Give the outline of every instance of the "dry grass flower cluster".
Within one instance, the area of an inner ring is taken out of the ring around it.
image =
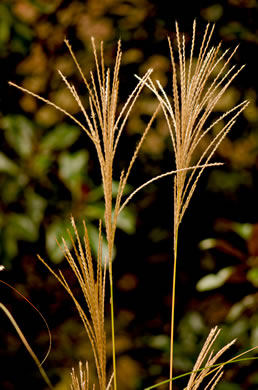
[[[84,238],[80,239],[74,219],[71,220],[76,239],[69,233],[74,252],[69,251],[66,241],[62,238],[62,250],[78,281],[86,303],[86,309],[79,303],[61,271],[57,274],[40,256],[39,258],[54,275],[73,299],[90,340],[97,370],[99,390],[118,389],[116,368],[115,331],[112,260],[117,222],[119,214],[136,192],[153,181],[169,175],[174,175],[174,236],[173,267],[171,271],[172,287],[171,319],[170,373],[167,382],[172,390],[175,304],[176,284],[177,249],[179,227],[204,168],[221,164],[211,162],[214,153],[234,124],[239,114],[244,110],[248,103],[244,101],[214,120],[210,118],[217,103],[242,68],[237,69],[229,64],[237,49],[221,51],[221,44],[210,47],[214,26],[207,25],[200,47],[196,56],[196,23],[194,22],[190,50],[187,56],[184,34],[180,34],[178,24],[176,24],[176,36],[178,63],[175,58],[175,52],[171,40],[168,39],[172,71],[171,94],[166,93],[160,82],[151,79],[151,69],[142,77],[137,76],[138,82],[122,108],[118,113],[119,89],[119,73],[122,54],[121,45],[119,41],[113,72],[105,66],[104,59],[103,43],[101,43],[99,58],[93,38],[92,44],[97,74],[90,73],[89,82],[85,77],[68,41],[65,42],[89,94],[89,112],[86,111],[75,88],[59,70],[61,77],[77,103],[85,119],[83,123],[59,106],[13,83],[10,84],[52,106],[64,113],[82,129],[94,144],[98,158],[102,180],[105,203],[105,212],[103,220],[104,231],[108,245],[108,254],[103,268],[102,239],[102,227],[99,223],[99,247],[97,263],[93,260],[86,224],[84,224]],[[162,174],[143,184],[133,192],[122,202],[125,186],[141,146],[157,114],[161,109],[166,120],[174,150],[175,170]],[[126,170],[121,172],[117,194],[114,202],[112,196],[112,188],[114,161],[120,138],[136,100],[144,87],[148,87],[157,96],[157,107],[143,133]],[[228,344],[214,355],[211,348],[219,333],[219,329],[215,328],[210,332],[191,374],[186,390],[197,390],[207,375],[214,373],[204,389],[213,390],[221,377],[223,364],[214,367],[215,362],[234,342]],[[106,372],[106,343],[104,307],[106,279],[106,271],[109,274],[113,360],[113,375],[108,379]],[[84,365],[80,362],[78,374],[74,368],[71,374],[71,390],[90,390],[88,364]],[[218,123],[222,123],[218,131],[214,131]]]
[[[220,54],[221,43],[216,47],[209,47],[212,36],[214,26],[207,25],[195,64],[193,60],[195,44],[196,25],[195,21],[193,25],[192,41],[189,61],[187,61],[184,36],[180,36],[178,25],[176,22],[176,35],[179,63],[179,70],[176,65],[171,40],[168,38],[172,68],[172,96],[171,100],[157,80],[156,84],[148,77],[147,85],[156,95],[160,103],[167,122],[174,151],[176,170],[174,184],[174,260],[172,294],[171,343],[170,366],[170,378],[172,380],[173,358],[174,322],[175,292],[177,256],[177,247],[179,226],[202,173],[204,169],[211,165],[220,165],[216,163],[209,163],[216,150],[224,138],[233,126],[238,115],[245,109],[249,102],[245,101],[234,107],[209,124],[207,123],[214,108],[233,80],[243,68],[236,69],[228,64],[237,49],[233,50],[226,59],[229,49]],[[202,152],[198,153],[202,140],[209,135],[214,127],[223,120],[222,126],[215,136],[211,138]],[[211,77],[218,68],[217,75],[212,80]],[[193,167],[194,160],[198,161]],[[188,169],[192,171],[188,174]]]

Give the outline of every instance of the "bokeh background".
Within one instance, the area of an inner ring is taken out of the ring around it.
[[[86,91],[63,41],[67,37],[86,75],[95,67],[90,41],[93,35],[98,46],[104,40],[106,65],[112,66],[115,56],[117,39],[122,39],[123,58],[121,72],[120,103],[124,103],[136,82],[134,74],[142,75],[150,67],[154,68],[153,79],[159,79],[168,91],[171,78],[167,36],[175,37],[175,19],[190,42],[193,19],[197,19],[198,43],[208,21],[216,23],[213,44],[223,40],[223,49],[241,44],[232,63],[246,66],[216,108],[217,115],[245,99],[250,99],[250,104],[216,153],[216,160],[226,164],[222,167],[206,170],[187,212],[180,231],[176,308],[175,371],[178,375],[191,369],[210,328],[218,323],[223,328],[216,349],[237,336],[236,344],[227,357],[237,354],[258,344],[258,210],[257,45],[257,0],[194,1],[114,0],[1,0],[0,5],[0,113],[0,259],[5,268],[0,277],[24,294],[42,313],[47,320],[53,337],[52,350],[44,366],[57,390],[68,389],[70,368],[87,359],[93,365],[90,347],[76,311],[67,295],[36,257],[37,252],[52,265],[61,268],[80,294],[55,240],[65,234],[71,213],[79,223],[84,218],[88,225],[93,247],[96,247],[97,220],[103,216],[103,198],[98,165],[94,150],[86,135],[61,113],[8,85],[8,79],[59,104],[74,115],[80,117],[77,106],[58,74],[58,68],[73,82],[88,106]],[[148,187],[136,196],[121,218],[116,241],[116,256],[114,261],[115,301],[119,386],[121,390],[142,389],[167,378],[168,373],[172,263],[173,189],[171,177]],[[46,389],[38,371],[5,315],[0,313],[0,388],[8,390],[27,389]],[[160,114],[144,144],[129,181],[130,190],[152,177],[174,168],[173,154],[164,118]],[[0,283],[0,299],[12,313],[41,360],[48,349],[48,334],[43,322],[35,310],[15,292]],[[118,172],[126,165],[137,141],[156,106],[155,97],[146,88],[135,106],[121,141],[116,163]],[[228,366],[222,382],[217,386],[218,390],[258,389],[257,361],[249,361]],[[107,304],[108,352],[110,356],[109,304]],[[184,388],[185,380],[178,380],[174,389]]]

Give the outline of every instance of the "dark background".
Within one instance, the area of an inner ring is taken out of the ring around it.
[[[169,92],[171,78],[167,35],[175,39],[175,19],[190,44],[193,19],[197,20],[197,42],[200,43],[207,21],[216,22],[212,43],[223,41],[221,50],[241,44],[232,62],[239,66],[247,64],[216,109],[216,116],[245,99],[250,99],[250,105],[240,117],[228,137],[218,149],[216,157],[224,166],[207,170],[201,180],[180,228],[176,310],[175,375],[190,371],[210,328],[217,324],[224,328],[215,348],[219,348],[236,336],[238,340],[228,358],[258,344],[258,246],[257,169],[258,165],[257,92],[257,1],[247,0],[176,2],[140,0],[79,1],[2,0],[0,4],[0,59],[1,63],[0,126],[1,147],[0,158],[0,257],[6,270],[1,272],[1,279],[16,288],[38,308],[47,320],[53,339],[52,351],[44,366],[56,390],[69,389],[69,371],[80,360],[88,360],[93,368],[90,346],[71,300],[36,257],[37,252],[53,266],[62,269],[76,290],[73,277],[54,240],[65,234],[71,212],[79,223],[83,218],[87,221],[94,247],[94,234],[104,209],[98,164],[91,142],[64,116],[50,107],[8,85],[11,80],[55,102],[80,118],[77,106],[57,73],[58,68],[73,82],[87,103],[87,94],[63,41],[67,36],[86,75],[95,67],[91,47],[91,36],[95,37],[96,44],[105,41],[105,63],[112,67],[115,56],[117,39],[121,39],[124,53],[120,75],[120,101],[124,103],[136,83],[134,73],[141,75],[150,67],[154,68],[153,79],[160,79]],[[128,207],[124,222],[117,233],[114,269],[119,389],[142,389],[168,377],[172,265],[173,189],[172,179],[167,178],[153,184],[137,195]],[[44,389],[45,385],[34,363],[17,336],[8,319],[1,312],[0,341],[0,389]],[[174,168],[174,158],[164,119],[160,115],[144,144],[128,182],[133,188],[156,175]],[[41,360],[48,349],[48,334],[43,322],[35,310],[13,290],[1,283],[0,299],[11,312]],[[115,174],[118,181],[121,169],[126,166],[144,127],[155,108],[156,100],[148,90],[144,90],[132,113],[118,149]],[[218,390],[256,389],[258,385],[256,363],[252,361],[228,366]],[[205,291],[198,291],[196,284],[204,276],[232,266],[232,275],[215,290],[208,280]],[[110,353],[109,304],[107,306],[108,357]],[[177,381],[174,388],[184,388],[185,381]]]

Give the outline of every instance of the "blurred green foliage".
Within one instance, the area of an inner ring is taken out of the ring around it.
[[[71,213],[78,220],[86,219],[93,247],[97,248],[98,219],[104,217],[103,192],[94,151],[82,132],[61,114],[33,97],[19,93],[6,84],[9,79],[51,100],[76,116],[80,116],[79,109],[57,73],[57,68],[76,85],[87,109],[87,97],[80,78],[63,42],[64,37],[68,38],[87,77],[94,64],[90,40],[93,35],[97,43],[105,40],[105,62],[112,67],[116,42],[121,37],[124,54],[122,62],[120,100],[125,101],[134,83],[134,74],[143,74],[149,66],[154,68],[153,79],[158,79],[169,91],[171,70],[166,39],[167,33],[175,38],[174,19],[178,21],[186,36],[186,43],[190,40],[193,18],[197,17],[197,29],[201,39],[203,27],[208,20],[216,22],[214,41],[223,40],[223,49],[242,43],[234,59],[236,66],[246,62],[247,67],[234,82],[234,86],[217,107],[218,113],[245,99],[250,99],[250,105],[227,138],[219,147],[216,159],[225,162],[225,167],[209,171],[189,209],[182,227],[176,315],[177,321],[177,336],[175,348],[175,369],[178,374],[191,369],[209,328],[220,322],[224,327],[217,348],[238,336],[236,354],[258,343],[257,316],[258,256],[257,209],[258,183],[257,179],[258,151],[257,69],[254,54],[257,50],[257,5],[255,0],[206,1],[187,3],[179,1],[169,5],[166,1],[140,0],[112,0],[100,2],[93,0],[1,0],[0,7],[1,112],[0,117],[0,260],[9,271],[2,276],[26,293],[27,297],[44,309],[46,318],[50,319],[55,342],[49,361],[49,371],[60,389],[67,388],[69,379],[65,373],[78,360],[90,359],[87,343],[65,297],[52,279],[36,267],[35,253],[55,263],[61,263],[63,256],[55,240],[66,236]],[[152,186],[135,199],[136,205],[127,207],[120,216],[115,268],[118,365],[123,390],[140,389],[166,378],[169,346],[170,300],[172,217],[172,183],[165,181]],[[143,146],[127,192],[151,177],[174,167],[164,118],[160,114]],[[42,381],[27,363],[22,364],[25,353],[6,325],[1,332],[0,356],[4,362],[1,372],[0,387],[6,389],[27,388],[28,376],[34,388],[43,389]],[[147,88],[136,104],[129,120],[117,162],[119,170],[125,166],[149,116],[156,108],[156,100]],[[257,389],[256,365],[243,366],[235,365],[227,369],[224,381],[218,386],[219,390]],[[47,342],[40,325],[32,327],[31,312],[26,319],[24,306],[18,300],[22,321],[33,334],[37,347],[43,351]],[[5,290],[0,298],[6,297],[8,304],[15,305],[17,297],[10,297]],[[196,287],[205,277],[206,284],[200,292]],[[114,181],[113,189],[114,195],[118,184]]]
[[[87,220],[90,235],[94,241],[94,246],[96,250],[98,238],[95,233],[94,227],[90,225],[90,221],[102,219],[104,211],[103,192],[101,187],[95,188],[93,194],[90,188],[92,184],[88,176],[88,162],[89,156],[87,150],[83,149],[72,151],[68,149],[76,142],[80,135],[80,131],[77,127],[63,123],[58,124],[46,134],[39,130],[33,122],[20,115],[5,115],[2,120],[2,128],[5,140],[15,154],[12,160],[2,152],[0,156],[1,184],[1,196],[3,207],[7,209],[6,215],[2,211],[1,224],[1,252],[3,264],[9,269],[11,259],[18,255],[18,240],[36,242],[39,238],[40,227],[47,215],[50,222],[45,224],[47,253],[50,259],[55,262],[62,260],[63,255],[56,243],[56,239],[66,236],[66,231],[68,227],[69,215],[72,211],[69,206],[75,211],[80,208],[81,217]],[[118,225],[122,230],[132,234],[135,228],[135,217],[127,210],[121,214]],[[66,199],[58,199],[56,186],[63,184],[67,190]],[[51,214],[47,210],[52,198],[59,203]],[[42,195],[44,189],[48,190],[48,197]],[[20,209],[20,213],[11,211],[16,208]]]
[[[32,28],[18,19],[14,14],[12,10],[11,2],[3,1],[0,5],[0,53],[1,57],[7,56],[10,51],[16,53],[20,53],[24,55],[28,52],[29,46],[34,36],[34,33]]]

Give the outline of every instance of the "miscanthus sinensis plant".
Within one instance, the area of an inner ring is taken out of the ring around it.
[[[87,314],[75,296],[61,271],[57,274],[40,256],[39,258],[55,276],[71,296],[77,308],[92,346],[98,378],[99,389],[118,389],[116,367],[115,330],[112,260],[117,221],[120,212],[137,192],[151,182],[169,175],[174,175],[174,229],[173,266],[171,272],[172,286],[170,368],[169,379],[165,382],[172,390],[173,370],[173,359],[177,250],[179,227],[200,178],[205,168],[221,164],[211,162],[214,153],[234,124],[238,115],[247,107],[248,101],[242,102],[212,121],[210,117],[217,103],[242,68],[238,69],[234,66],[230,66],[230,61],[237,49],[221,51],[221,43],[217,46],[210,46],[214,26],[207,25],[200,46],[196,49],[196,25],[194,21],[190,50],[186,51],[184,35],[181,35],[176,22],[176,55],[170,37],[168,41],[172,70],[171,94],[165,91],[158,80],[151,80],[151,69],[142,77],[137,76],[138,82],[122,109],[118,113],[119,87],[119,73],[122,54],[120,41],[119,43],[113,72],[105,66],[103,44],[101,44],[99,57],[93,38],[92,44],[96,68],[96,76],[91,71],[89,79],[86,78],[67,40],[65,42],[87,89],[89,97],[89,112],[86,111],[75,88],[59,70],[60,75],[73,96],[84,116],[85,122],[83,123],[59,106],[11,82],[10,84],[52,106],[64,113],[82,129],[94,144],[99,162],[105,200],[104,229],[99,224],[99,247],[97,265],[93,260],[86,224],[84,224],[84,236],[80,239],[73,217],[71,220],[76,239],[70,234],[73,249],[72,253],[63,238],[61,246],[65,257],[77,278],[88,309]],[[157,114],[160,109],[165,116],[174,151],[175,169],[158,176],[141,185],[122,202],[125,186],[140,148]],[[125,128],[128,117],[143,87],[151,89],[157,98],[157,107],[144,131],[140,140],[133,153],[127,169],[121,172],[116,199],[112,200],[112,187],[114,160],[121,135]],[[222,374],[223,367],[227,362],[216,365],[216,361],[232,344],[234,340],[215,354],[210,350],[219,333],[219,329],[213,328],[210,333],[197,360],[189,379],[187,390],[197,390],[205,377],[211,374],[210,380],[205,389],[214,389]],[[110,293],[113,366],[113,374],[108,379],[106,372],[106,342],[104,309],[106,278],[107,271],[109,275]],[[71,390],[86,390],[90,389],[88,364],[79,363],[79,371],[73,369],[71,375]],[[103,268],[102,239],[103,231],[108,243],[108,254],[104,260]],[[220,130],[214,133],[214,127],[221,122]],[[202,148],[204,139],[206,147]]]

